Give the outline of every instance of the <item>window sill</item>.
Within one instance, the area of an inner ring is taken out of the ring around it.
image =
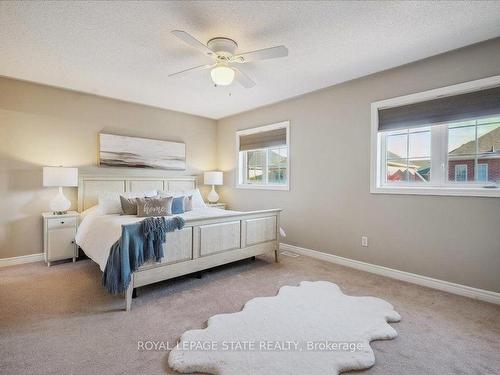
[[[237,184],[236,187],[238,189],[244,189],[265,190],[273,190],[288,191],[290,190],[288,185],[269,185],[249,184]]]
[[[469,187],[425,187],[405,186],[391,187],[384,186],[380,187],[373,187],[370,189],[370,193],[375,194],[391,194],[414,195],[423,195],[446,196],[461,196],[484,197],[500,197],[500,188],[491,188]]]

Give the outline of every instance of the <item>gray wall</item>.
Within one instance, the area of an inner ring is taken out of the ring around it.
[[[56,194],[56,189],[42,189],[42,166],[51,165],[77,166],[85,173],[111,173],[145,175],[199,175],[202,171],[216,168],[216,121],[170,111],[18,81],[0,77],[0,258],[4,258],[38,253],[43,250],[41,212],[48,210],[50,199]],[[117,134],[186,142],[188,170],[184,173],[135,169],[97,169],[98,135],[101,131]],[[67,188],[64,192],[76,208],[77,188]]]
[[[338,85],[293,99],[220,120],[217,125],[218,167],[225,172],[226,185],[222,190],[222,199],[235,209],[283,208],[282,225],[287,233],[286,243],[453,282],[500,292],[500,198],[375,195],[369,193],[370,159],[370,102],[500,74],[500,38],[408,65]],[[290,192],[235,189],[235,130],[278,122],[289,119],[291,123],[291,188]],[[369,235],[369,248],[360,247],[360,235]]]

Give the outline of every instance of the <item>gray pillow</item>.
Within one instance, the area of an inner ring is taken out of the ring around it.
[[[172,215],[172,197],[147,197],[145,198],[136,198],[137,206],[137,213],[139,217],[162,216],[168,216]]]
[[[137,203],[136,198],[127,198],[123,196],[120,196],[120,199],[122,211],[124,215],[137,215]]]

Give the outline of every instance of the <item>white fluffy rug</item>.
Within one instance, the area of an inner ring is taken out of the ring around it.
[[[206,329],[188,331],[183,334],[176,348],[171,351],[169,357],[169,364],[174,370],[184,373],[198,372],[225,375],[236,375],[303,374],[314,375],[337,374],[342,371],[367,368],[375,364],[375,356],[369,344],[371,340],[396,338],[397,332],[386,322],[396,322],[400,320],[400,316],[387,301],[372,297],[356,297],[344,295],[337,285],[329,282],[320,281],[316,282],[301,282],[298,287],[285,286],[281,288],[277,296],[271,297],[255,298],[246,303],[242,311],[237,313],[216,315],[210,318]]]

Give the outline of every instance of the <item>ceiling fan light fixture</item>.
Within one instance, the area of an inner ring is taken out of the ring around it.
[[[237,68],[235,64],[244,64],[244,63],[277,58],[288,56],[288,49],[283,45],[272,47],[241,53],[237,53],[238,44],[232,39],[225,37],[218,37],[210,39],[207,44],[203,43],[185,31],[179,30],[172,30],[171,33],[182,41],[206,55],[212,57],[212,63],[198,66],[170,74],[169,77],[176,77],[202,70],[206,70],[210,69],[211,78],[216,86],[228,86],[235,80],[242,86],[247,89],[254,87],[256,83],[245,73]]]
[[[226,86],[231,84],[233,81],[235,77],[235,71],[230,67],[225,64],[218,64],[218,65],[214,67],[211,71],[211,77],[213,81],[216,85],[222,86]]]

